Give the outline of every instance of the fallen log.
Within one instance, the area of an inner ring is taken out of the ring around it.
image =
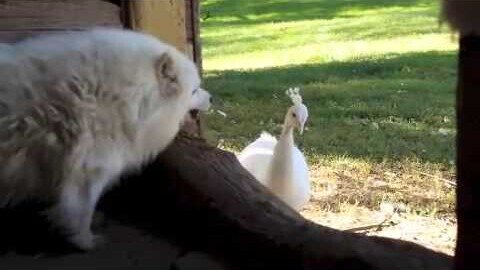
[[[233,154],[208,145],[204,140],[183,135],[178,137],[169,148],[139,174],[126,178],[122,185],[105,196],[101,203],[101,208],[107,216],[150,231],[173,236],[190,250],[200,250],[214,254],[235,265],[245,269],[269,269],[273,267],[286,269],[450,269],[451,263],[450,257],[409,242],[378,237],[369,237],[340,231],[314,224],[289,207],[260,184],[241,166]]]
[[[379,269],[430,269],[434,270],[451,269],[451,257],[408,242],[378,237],[370,237],[320,226],[302,217],[255,180],[239,163],[233,154],[211,146],[202,139],[182,132],[170,146],[150,164],[134,174],[124,177],[120,184],[107,193],[98,204],[105,220],[97,230],[103,231],[109,239],[114,239],[98,251],[80,255],[66,244],[59,233],[50,229],[41,212],[47,205],[37,202],[31,202],[12,209],[1,209],[0,214],[0,253],[15,252],[29,255],[0,257],[0,268],[21,266],[40,269],[47,267],[106,267],[121,266],[134,269],[170,265],[170,269],[183,269],[175,264],[176,260],[194,252],[210,254],[227,269]],[[164,249],[145,244],[137,245],[137,242],[159,242],[172,247]],[[190,125],[198,125],[199,121],[190,121],[189,132],[200,131]],[[125,259],[121,250],[131,246],[130,250]]]

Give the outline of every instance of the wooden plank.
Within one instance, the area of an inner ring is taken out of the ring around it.
[[[187,48],[187,52],[190,58],[195,61],[194,42],[195,42],[194,31],[193,18],[192,14],[193,10],[192,9],[192,4],[193,6],[192,0],[185,0],[185,24],[186,36]]]
[[[185,13],[185,0],[168,0],[161,1],[138,0],[129,2],[130,27],[134,29],[151,34],[172,45],[184,53],[188,53]]]
[[[66,0],[62,1],[56,0],[6,0],[0,2],[0,30],[5,31],[37,31],[71,29],[83,29],[94,26],[122,27],[122,23],[120,17],[120,7],[112,3],[99,0],[85,0],[81,1],[71,0]]]
[[[186,12],[185,10],[186,27],[187,47],[188,53],[193,60],[196,64],[201,75],[202,71],[201,44],[200,37],[200,27],[199,10],[200,6],[199,4],[199,0],[185,0],[185,4]]]
[[[65,29],[59,29],[55,30],[51,29],[53,30],[34,30],[36,31],[30,30],[8,31],[0,30],[0,42],[8,43],[12,43],[23,40],[23,39],[40,35],[57,33],[63,31],[67,30]]]

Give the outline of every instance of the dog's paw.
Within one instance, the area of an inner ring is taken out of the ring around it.
[[[95,235],[91,233],[85,233],[83,234],[77,234],[70,237],[70,242],[80,249],[86,251],[94,250],[95,249],[105,244],[106,242],[105,238],[103,236],[99,235]]]

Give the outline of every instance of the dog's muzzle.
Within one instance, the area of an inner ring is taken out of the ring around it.
[[[201,88],[199,88],[192,97],[191,102],[190,110],[193,111],[195,110],[200,111],[206,111],[210,108],[212,100],[212,97],[209,92]]]

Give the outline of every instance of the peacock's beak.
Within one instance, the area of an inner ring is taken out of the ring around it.
[[[304,123],[300,124],[299,131],[300,135],[303,135],[304,128],[304,124],[302,124]]]

